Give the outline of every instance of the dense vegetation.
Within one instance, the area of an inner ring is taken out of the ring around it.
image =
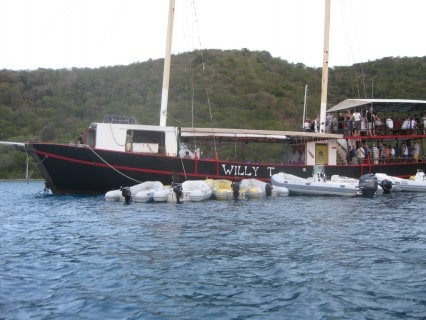
[[[268,52],[254,52],[244,49],[228,51],[211,50],[181,54],[173,57],[169,92],[168,125],[185,126],[197,126],[287,130],[299,130],[302,124],[303,105],[305,85],[308,85],[307,113],[312,117],[319,111],[321,78],[321,68],[313,68],[272,57]],[[94,69],[65,69],[61,70],[41,69],[33,71],[0,71],[0,140],[23,142],[33,140],[64,142],[75,141],[80,133],[93,121],[102,121],[105,114],[134,115],[142,124],[158,124],[161,94],[163,59],[134,64]],[[386,58],[349,67],[337,67],[329,71],[328,105],[331,106],[347,98],[360,97],[426,99],[426,57],[413,58]],[[1,146],[0,163],[0,178],[23,177],[26,155]]]

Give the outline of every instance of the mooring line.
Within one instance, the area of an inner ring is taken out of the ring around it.
[[[127,175],[119,170],[115,168],[104,159],[91,147],[87,145],[88,148],[103,162],[109,167],[119,174],[137,183],[142,183],[142,182]]]

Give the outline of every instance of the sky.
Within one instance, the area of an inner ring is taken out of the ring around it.
[[[76,68],[97,68],[106,66],[125,65],[164,57],[169,0],[0,0],[0,28],[1,32],[0,69],[21,70]],[[267,51],[274,57],[312,67],[321,67],[323,56],[324,22],[325,0],[176,0],[175,18],[172,53],[181,53],[201,49],[243,49]],[[426,56],[426,42],[423,37],[426,30],[426,0],[331,0],[331,21],[329,66],[347,66],[355,63],[371,61],[385,57],[405,57]]]

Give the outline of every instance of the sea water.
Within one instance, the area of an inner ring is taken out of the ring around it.
[[[0,182],[1,209],[0,256],[0,319],[426,319],[426,202],[423,194],[399,193],[379,196],[374,199],[330,197],[281,197],[247,201],[208,201],[200,203],[136,203],[106,202],[102,196],[59,196],[44,194],[42,181],[34,182]]]

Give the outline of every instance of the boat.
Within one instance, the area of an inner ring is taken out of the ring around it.
[[[170,200],[171,201],[176,202],[176,198],[172,188],[170,188],[170,185],[162,190],[156,190],[153,194],[153,201],[156,202],[166,202]]]
[[[400,182],[405,179],[401,178],[388,175],[384,173],[375,173],[376,177],[378,178],[378,182],[379,184],[386,193],[388,193],[392,191],[395,192],[399,192],[403,190],[400,187]]]
[[[281,186],[273,186],[273,190],[276,192],[277,196],[282,197],[289,196],[289,192],[288,188]]]
[[[426,177],[424,171],[418,170],[415,175],[410,177],[409,179],[405,179],[397,177],[390,176],[382,173],[376,175],[380,181],[387,180],[392,182],[393,190],[397,191],[410,192],[426,192]]]
[[[207,179],[206,182],[213,190],[213,198],[217,200],[246,199],[258,199],[273,196],[288,196],[289,192],[287,188],[283,187],[273,186],[270,182],[266,182],[256,179],[244,179],[240,181],[233,181],[225,179],[220,179],[216,180],[212,179]]]
[[[328,181],[316,176],[308,178],[304,178],[291,174],[283,172],[280,172],[272,175],[271,180],[273,186],[284,187],[288,189],[290,195],[317,195],[350,196],[357,196],[361,195],[358,179],[354,182],[343,181],[345,182],[336,181],[337,177],[338,176],[334,175],[334,181]]]
[[[122,194],[122,190],[120,189],[114,189],[116,190],[111,190],[107,192],[106,193],[104,197],[105,201],[110,202],[125,201],[125,200]]]
[[[212,190],[213,194],[213,198],[217,200],[231,200],[233,197],[232,181],[227,179],[206,179],[205,181]]]
[[[159,190],[164,190],[164,185],[159,181],[147,181],[141,184],[145,187],[141,190],[137,191],[133,197],[135,202],[140,202],[144,203],[153,201],[153,197],[154,193],[155,192]]]
[[[419,159],[415,161],[399,158],[377,163],[373,161],[349,164],[346,160],[349,148],[367,141],[379,141],[399,139],[419,139],[424,146],[426,135],[423,127],[419,126],[415,132],[387,132],[369,137],[358,135],[347,135],[343,132],[326,132],[326,112],[334,114],[353,108],[365,109],[371,106],[377,111],[395,112],[399,110],[407,113],[416,112],[425,114],[426,100],[406,100],[350,99],[327,110],[329,0],[326,0],[326,14],[322,86],[320,113],[320,132],[256,130],[237,128],[207,128],[167,126],[167,109],[169,78],[171,58],[171,41],[173,28],[174,0],[170,0],[169,13],[159,125],[149,125],[139,124],[133,116],[106,115],[103,122],[93,122],[84,132],[81,141],[69,143],[38,142],[34,141],[22,142],[1,141],[0,144],[13,146],[32,157],[45,181],[46,188],[55,194],[99,194],[125,186],[129,186],[147,181],[159,181],[165,185],[180,183],[187,180],[224,179],[235,181],[246,179],[256,179],[268,183],[273,175],[282,172],[305,178],[312,177],[315,165],[324,165],[329,175],[340,175],[358,179],[366,173],[382,172],[392,176],[406,178],[418,169],[426,171],[426,161]],[[218,152],[220,145],[249,147],[254,144],[286,146],[286,150],[273,160],[254,160],[249,158],[245,152],[233,158]],[[190,145],[196,139],[198,145]]]
[[[160,190],[164,190],[164,185],[159,181],[145,181],[145,182],[128,187],[123,187],[106,192],[104,197],[106,201],[110,202],[121,201],[149,202],[153,200],[153,195],[155,191]]]
[[[244,198],[249,199],[258,199],[273,196],[277,196],[277,191],[273,189],[273,185],[269,182],[265,182],[257,179],[250,178],[241,180],[240,185],[240,192]],[[283,194],[283,190],[281,190],[281,195]]]
[[[362,176],[360,180],[346,177],[341,177],[337,175],[333,175],[331,179],[327,179],[324,175],[316,174],[309,178],[304,178],[283,172],[272,175],[271,180],[273,186],[284,187],[288,189],[290,195],[328,196],[347,196],[351,197],[360,196],[370,197],[375,195],[378,188],[377,180],[374,182],[374,174],[369,174]]]
[[[185,202],[189,201],[196,202],[207,200],[212,198],[213,193],[212,189],[206,181],[202,180],[188,180],[181,183],[174,183],[162,189],[155,190],[153,193],[152,198],[154,202],[174,202],[178,203]]]
[[[182,183],[182,191],[183,193],[187,193],[188,195],[189,200],[192,201],[197,202],[206,200],[211,199],[213,192],[211,188],[205,181],[201,180],[187,180]]]

